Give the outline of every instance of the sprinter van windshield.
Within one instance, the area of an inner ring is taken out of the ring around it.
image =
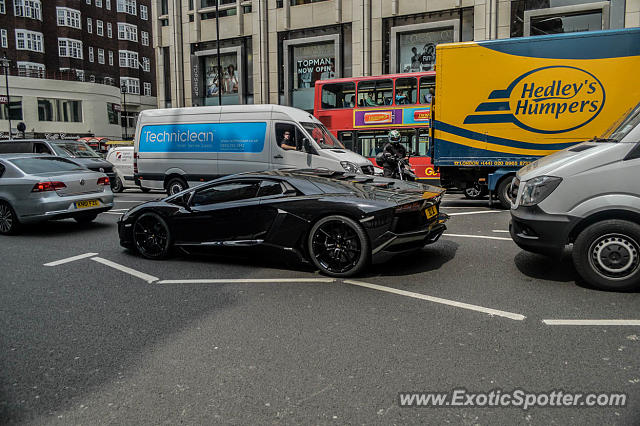
[[[321,149],[345,149],[344,145],[340,142],[322,125],[315,123],[309,122],[301,123],[304,128],[314,139]]]

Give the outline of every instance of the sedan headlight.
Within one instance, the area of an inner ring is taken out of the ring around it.
[[[345,170],[346,171],[352,173],[358,173],[360,172],[360,168],[355,164],[347,161],[343,161],[340,163]]]
[[[541,176],[532,179],[526,182],[523,188],[520,203],[521,206],[533,206],[538,204],[548,197],[558,186],[562,182],[562,178],[550,176]]]

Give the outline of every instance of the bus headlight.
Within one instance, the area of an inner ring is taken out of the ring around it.
[[[341,164],[345,171],[352,173],[358,173],[360,172],[360,168],[355,164],[347,161],[343,161],[339,164]]]
[[[521,206],[534,206],[546,199],[558,186],[562,182],[562,178],[549,176],[540,176],[527,181],[524,186],[520,203]]]

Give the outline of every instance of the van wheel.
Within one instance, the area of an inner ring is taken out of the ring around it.
[[[511,185],[513,178],[512,176],[504,177],[498,186],[497,191],[497,196],[499,200],[502,207],[506,209],[511,209],[511,202],[515,202],[515,200],[511,195]]]
[[[174,177],[168,181],[166,188],[167,190],[167,194],[171,196],[183,191],[184,190],[188,188],[188,186],[186,182],[183,178],[179,177]]]
[[[616,290],[621,291],[630,290],[640,287],[640,225],[625,220],[607,220],[589,226],[579,234],[575,242],[572,255],[574,264],[577,271],[584,280],[595,287],[606,290]]]
[[[121,181],[120,177],[116,177],[114,182],[111,187],[112,191],[116,193],[120,193],[123,192],[124,188],[122,180]]]

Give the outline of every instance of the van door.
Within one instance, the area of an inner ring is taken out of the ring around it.
[[[327,168],[333,170],[340,170],[340,164],[335,160],[325,158],[321,157],[312,145],[311,152],[304,152],[303,139],[305,138],[310,139],[296,124],[288,122],[275,122],[271,134],[271,169],[288,168],[296,168],[300,169],[311,168]],[[282,148],[283,145],[295,147],[295,149]]]
[[[269,166],[270,149],[268,142],[269,127],[267,121],[239,121],[229,122],[221,121],[218,125],[218,134],[221,138],[220,145],[220,150],[218,154],[218,170],[221,175],[268,170]]]

